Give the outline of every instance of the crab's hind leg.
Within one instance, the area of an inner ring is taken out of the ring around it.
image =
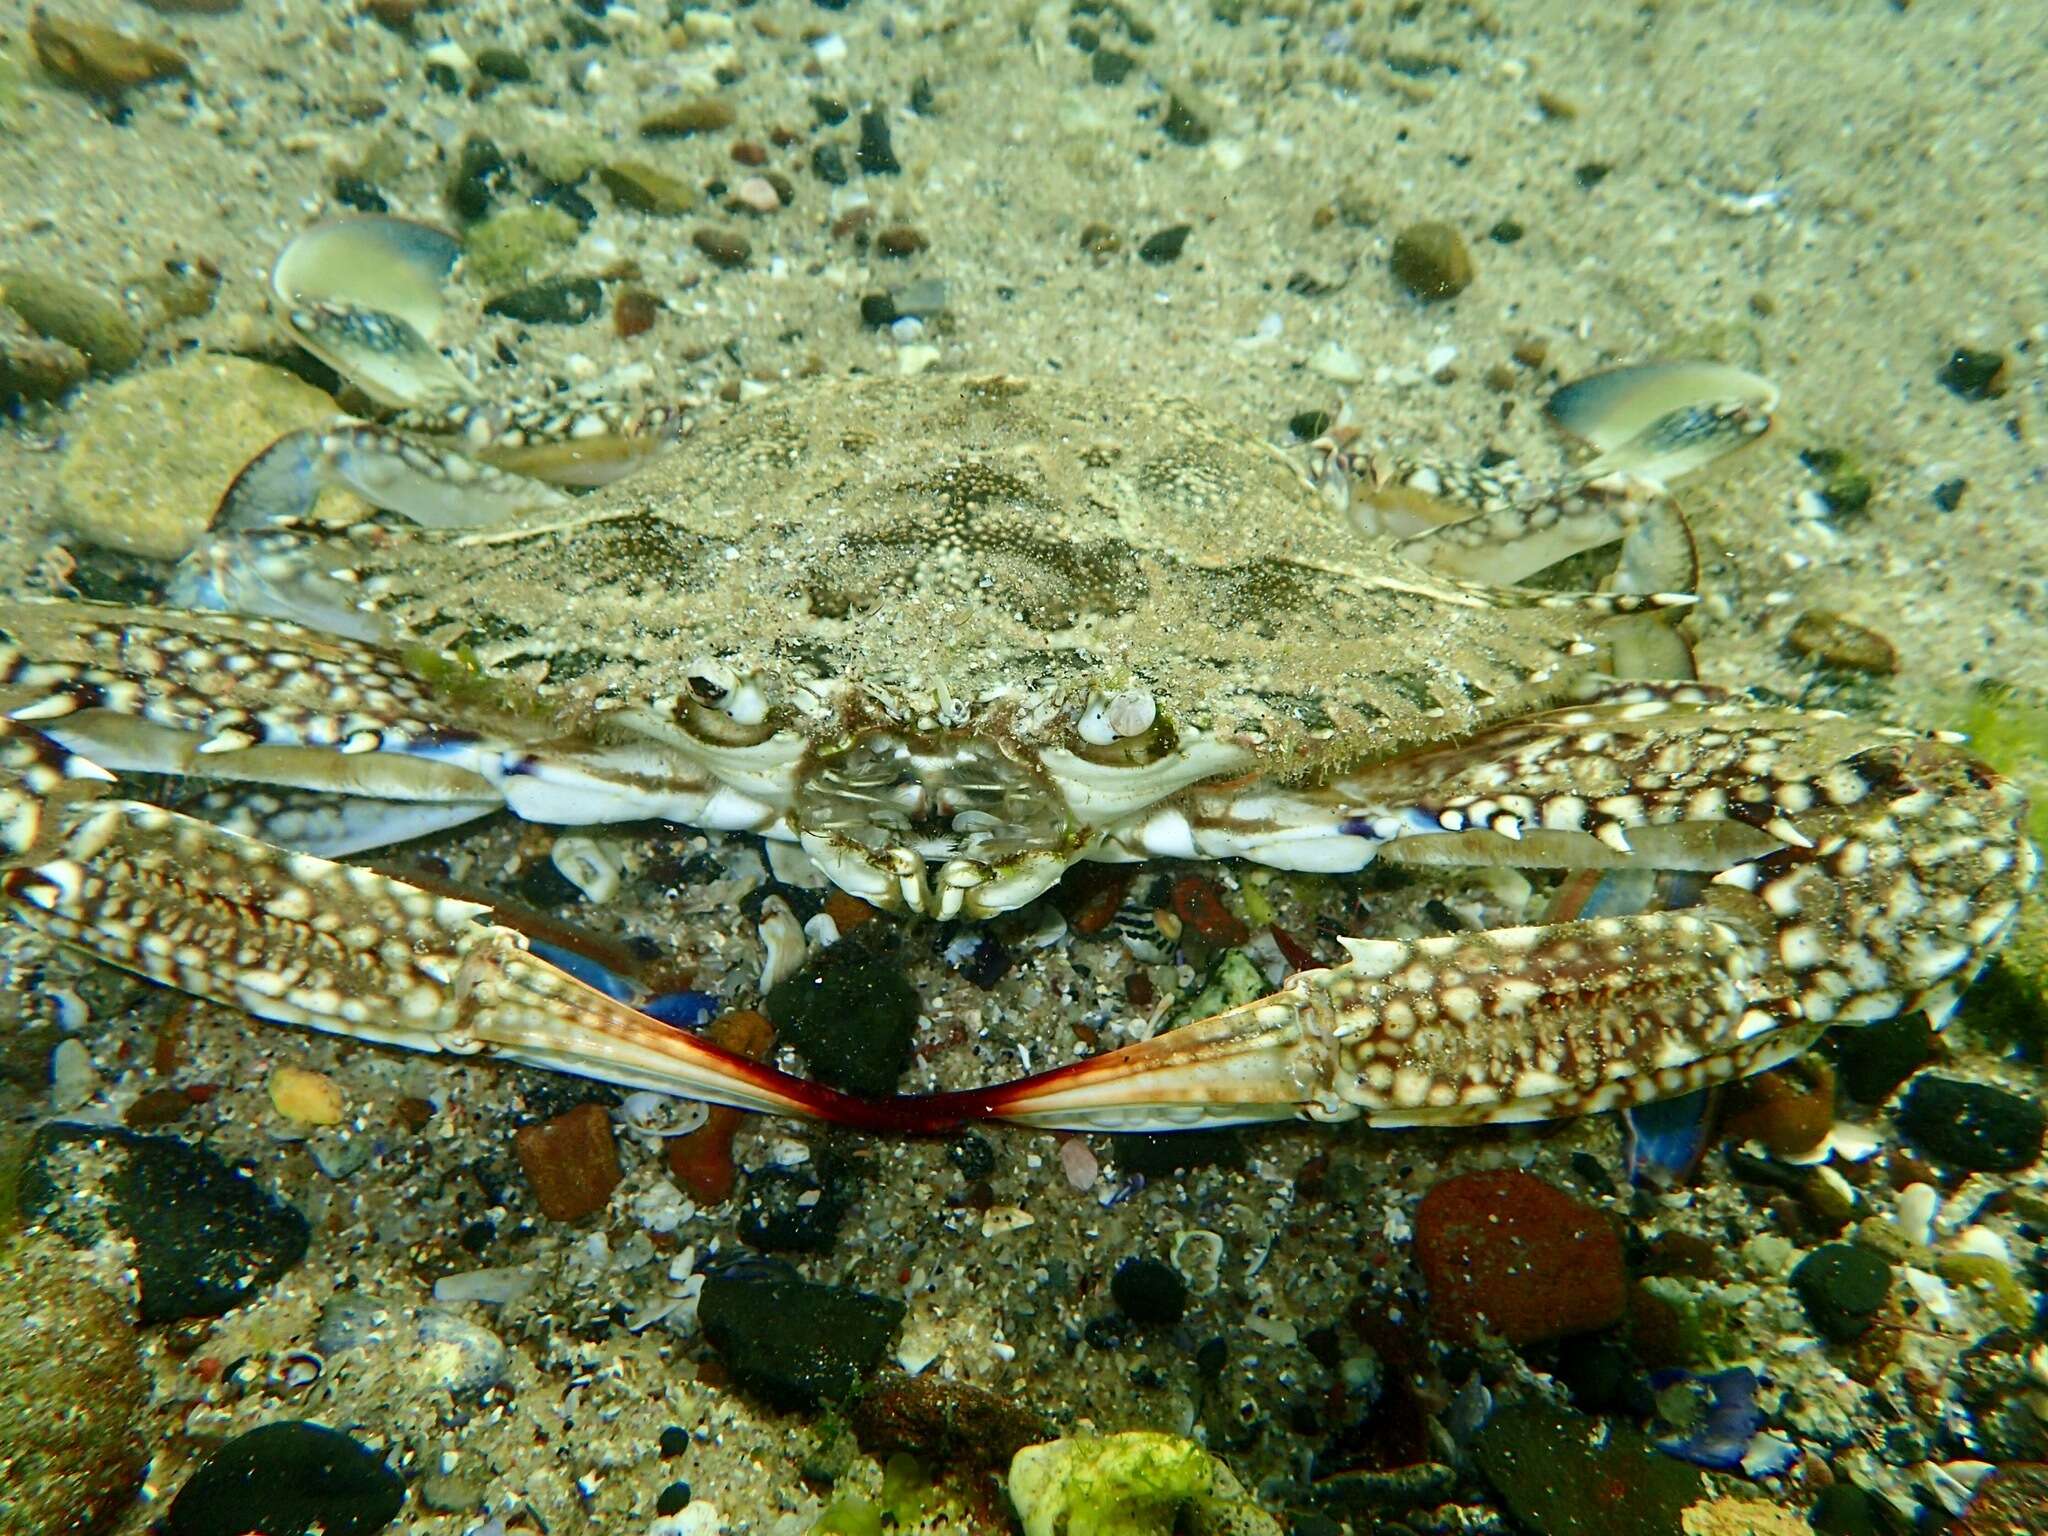
[[[280,850],[154,805],[104,795],[111,775],[24,724],[0,720],[0,910],[42,936],[158,982],[272,1020],[431,1053],[496,1057],[627,1086],[795,1117],[862,1119],[862,1105],[711,1046],[608,996],[532,954],[522,933],[486,920],[489,908],[428,891],[380,873]]]
[[[1346,964],[1296,973],[1274,995],[1142,1043],[986,1094],[982,1112],[1050,1127],[1148,1129],[1304,1115],[1392,1126],[1538,1119],[1630,1106],[1772,1067],[1804,1050],[1823,1028],[1921,1009],[1941,1018],[2009,927],[2040,862],[2024,835],[2025,800],[1949,742],[1856,731],[1836,717],[1705,707],[1690,713],[1664,705],[1629,718],[1629,706],[1571,712],[1401,765],[1441,776],[1427,804],[1405,806],[1407,829],[1384,846],[1459,862],[1626,864],[1718,870],[1698,905],[1681,910],[1406,940],[1352,940]],[[1587,793],[1604,769],[1633,762],[1637,770],[1604,796]],[[1436,821],[1440,835],[1414,835],[1423,816]],[[1537,793],[1502,793],[1501,778]]]

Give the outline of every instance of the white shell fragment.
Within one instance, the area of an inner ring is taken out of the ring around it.
[[[559,873],[577,887],[594,906],[608,903],[617,893],[620,877],[619,863],[614,851],[595,839],[580,834],[557,838],[550,851],[550,860]]]
[[[272,290],[298,342],[381,403],[400,409],[472,397],[475,389],[435,346],[445,312],[444,286],[461,248],[453,235],[429,225],[383,214],[329,220],[298,235],[280,254],[272,270]]]
[[[1561,429],[1599,449],[1602,456],[1583,468],[1590,478],[1618,476],[1659,486],[1700,467],[1768,430],[1780,391],[1770,381],[1723,363],[1681,361],[1630,365],[1593,374],[1564,386],[1552,396],[1545,409]]]
[[[1219,1285],[1225,1246],[1220,1234],[1204,1229],[1184,1231],[1176,1238],[1171,1255],[1172,1266],[1187,1282],[1190,1294],[1205,1297],[1215,1292]]]
[[[764,950],[764,957],[759,989],[764,995],[799,970],[807,957],[808,947],[804,931],[788,904],[780,897],[771,896],[763,902],[758,927]]]

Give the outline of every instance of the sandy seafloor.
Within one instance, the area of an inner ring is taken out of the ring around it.
[[[413,43],[341,5],[255,0],[229,16],[161,17],[137,3],[66,0],[63,15],[127,26],[185,52],[193,80],[136,93],[126,125],[34,71],[19,2],[0,23],[13,83],[0,103],[0,249],[112,289],[172,258],[204,259],[225,274],[212,314],[155,336],[141,369],[189,347],[283,353],[263,280],[280,242],[330,208],[330,180],[378,149],[393,210],[441,220],[450,153],[472,131],[517,147],[574,130],[698,183],[738,180],[729,143],[795,131],[770,157],[799,193],[779,214],[662,220],[616,210],[608,199],[563,271],[634,261],[670,310],[646,336],[490,323],[520,354],[513,389],[580,353],[597,376],[642,363],[679,395],[747,379],[899,368],[898,340],[860,325],[858,295],[923,277],[947,282],[947,315],[924,334],[938,372],[1049,371],[1177,389],[1278,443],[1290,416],[1349,396],[1370,437],[1459,457],[1496,447],[1543,466],[1560,460],[1537,407],[1554,380],[1709,340],[1743,354],[1784,386],[1781,428],[1688,499],[1705,557],[1700,659],[1707,679],[1826,701],[1832,687],[1781,648],[1797,614],[1834,608],[1881,630],[1899,651],[1898,677],[1854,690],[1854,705],[1923,726],[1953,723],[1964,690],[1986,676],[2048,687],[2040,349],[2048,337],[2040,232],[2048,221],[2048,31],[2028,4],[1278,4],[1229,24],[1205,5],[1131,5],[1157,36],[1134,47],[1112,12],[1082,18],[1139,62],[1121,86],[1094,85],[1067,7],[766,3],[733,11],[730,37],[614,8],[609,47],[548,51],[558,8],[469,0],[420,17]],[[178,1131],[245,1163],[316,1221],[312,1255],[264,1298],[183,1341],[151,1340],[153,1489],[166,1496],[219,1437],[286,1414],[347,1426],[421,1470],[448,1453],[517,1529],[643,1531],[660,1487],[682,1475],[735,1533],[801,1532],[821,1502],[798,1478],[813,1427],[698,1380],[704,1347],[679,1325],[629,1332],[619,1321],[666,1292],[667,1254],[627,1268],[661,1160],[622,1137],[628,1176],[604,1216],[570,1229],[512,1210],[482,1262],[532,1267],[541,1289],[487,1320],[517,1351],[509,1387],[466,1409],[378,1370],[338,1371],[294,1398],[206,1385],[189,1366],[303,1344],[324,1299],[342,1284],[415,1307],[438,1276],[477,1265],[450,1237],[488,1210],[467,1165],[507,1169],[532,1080],[259,1027],[201,1008],[182,1075],[228,1086]],[[1171,1338],[1105,1353],[1080,1342],[1115,1262],[1205,1228],[1223,1239],[1222,1285],[1196,1301],[1182,1340],[1227,1336],[1234,1382],[1268,1428],[1230,1459],[1254,1487],[1300,1458],[1283,1410],[1327,1379],[1298,1341],[1365,1291],[1390,1304],[1415,1283],[1403,1239],[1417,1195],[1450,1169],[1525,1164],[1574,1189],[1573,1151],[1619,1169],[1619,1130],[1603,1121],[1545,1134],[1405,1135],[1297,1128],[1253,1136],[1245,1166],[1161,1180],[1112,1206],[1069,1185],[1050,1136],[995,1131],[994,1199],[1032,1224],[984,1223],[940,1145],[859,1144],[866,1193],[830,1253],[799,1260],[806,1274],[902,1297],[931,1370],[1018,1394],[1069,1428],[1189,1427],[1195,1371]],[[1080,1051],[1067,1021],[1129,1022],[1121,951],[1098,940],[1054,948],[985,993],[934,960],[918,964],[930,1050],[906,1086],[956,1085],[1016,1071],[1015,1038],[1041,1062]],[[749,1001],[761,950],[730,880],[664,894],[644,887],[588,921],[658,935],[736,1003]],[[334,1181],[273,1113],[262,1084],[280,1061],[318,1068],[343,1085],[355,1134],[386,1139],[397,1096],[429,1095],[441,1109],[420,1138]],[[15,587],[56,530],[49,513],[65,409],[0,430],[0,584]],[[1798,1344],[1806,1326],[1783,1282],[1767,1279],[1753,1303],[1764,1366],[1823,1406],[1809,1415],[1851,1447],[1863,1392]],[[167,1002],[103,982],[89,1036],[106,1111],[159,1084],[145,1069]],[[1479,272],[1455,302],[1424,307],[1397,289],[1385,260],[1394,231],[1423,218],[1463,230]],[[820,139],[853,157],[854,127],[821,128],[809,103],[819,93],[886,107],[903,172],[828,188],[807,167]],[[425,84],[422,51],[440,38],[526,53],[537,77],[473,102]],[[1642,1223],[1737,1242],[1767,1224],[1756,1196],[1711,1178]],[[1800,449],[1853,448],[1879,487],[1864,517],[1831,521]],[[632,131],[652,109],[704,92],[737,109],[732,131],[654,145]],[[913,259],[886,262],[830,228],[861,196],[930,239]],[[1913,1369],[1934,1377],[1993,1321],[1967,1296],[1951,1321],[1906,1343]],[[1935,381],[1958,345],[2008,354],[2005,395],[1970,403]],[[512,863],[522,832],[496,823],[443,850],[481,880]],[[745,270],[714,269],[688,241],[701,222],[744,227],[755,253]],[[1548,342],[1547,363],[1500,392],[1483,377],[1526,337]],[[1194,104],[1214,134],[1197,149],[1161,133],[1169,90]],[[729,1211],[696,1213],[675,1234],[701,1250],[735,1248]],[[1304,366],[1329,341],[1363,360],[1365,379],[1345,388]],[[1132,253],[1149,233],[1191,223],[1179,260],[1151,266]],[[790,1130],[762,1123],[741,1135],[742,1162],[769,1162]],[[657,1465],[654,1439],[671,1422],[699,1431],[686,1459]],[[409,1504],[400,1528],[439,1535],[474,1523]],[[1122,235],[1121,252],[1091,257],[1080,231],[1099,221]],[[2027,1076],[1963,1050],[1957,1062],[2014,1087]],[[742,843],[710,840],[729,870],[759,868]],[[1774,1495],[1808,1505],[1814,1458]],[[1312,1158],[1329,1159],[1319,1198],[1296,1191]],[[1908,1483],[1863,1447],[1866,1481]],[[1960,475],[1968,490],[1951,513],[1931,493]],[[1527,229],[1512,246],[1487,238],[1504,217]],[[1426,378],[1425,358],[1455,347],[1446,377]],[[1374,898],[1396,924],[1414,893]]]

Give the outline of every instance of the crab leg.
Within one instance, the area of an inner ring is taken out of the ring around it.
[[[126,970],[267,1019],[434,1053],[489,1056],[748,1109],[806,1118],[869,1119],[856,1101],[710,1046],[611,998],[529,953],[524,935],[484,920],[489,908],[438,895],[373,871],[282,851],[154,805],[99,797],[111,775],[24,725],[0,721],[0,906],[32,930]]]
[[[1364,1120],[1376,1126],[1475,1124],[1569,1116],[1665,1098],[1774,1066],[1804,1051],[1824,1028],[1923,1009],[1939,1021],[2009,926],[2040,865],[2023,834],[2024,797],[1948,743],[1899,739],[1856,754],[1815,779],[1782,780],[1765,805],[1775,849],[1724,868],[1697,908],[1412,940],[1351,940],[1346,964],[1296,973],[1273,995],[1152,1039],[978,1096],[978,1111],[1039,1126],[1133,1130],[1299,1117]]]

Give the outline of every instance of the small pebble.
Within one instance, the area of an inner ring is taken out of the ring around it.
[[[1112,87],[1121,84],[1136,66],[1138,60],[1132,55],[1116,48],[1101,48],[1093,54],[1090,63],[1091,77],[1095,84]]]
[[[875,236],[875,246],[886,257],[905,258],[924,250],[928,247],[929,242],[922,232],[911,225],[893,225],[885,228]]]
[[[1190,147],[1199,147],[1207,143],[1211,136],[1211,129],[1194,108],[1178,95],[1170,95],[1166,112],[1161,122],[1162,131],[1174,142]]]
[[[494,296],[484,304],[485,312],[527,324],[580,325],[603,310],[603,284],[596,278],[557,277]]]
[[[416,1328],[417,1347],[407,1355],[407,1367],[422,1383],[458,1396],[479,1394],[502,1380],[510,1366],[510,1353],[506,1345],[488,1329],[452,1312],[430,1309],[421,1313]]]
[[[1428,303],[1448,300],[1463,292],[1473,280],[1475,267],[1459,232],[1449,224],[1431,221],[1411,225],[1394,238],[1389,264],[1395,277],[1412,295]]]
[[[70,278],[38,269],[12,267],[0,269],[0,307],[10,311],[37,334],[82,353],[93,373],[103,377],[127,371],[139,359],[144,343],[142,331],[116,298]]]
[[[663,1517],[671,1516],[679,1513],[690,1505],[692,1496],[690,1485],[683,1481],[676,1481],[665,1487],[657,1497],[656,1514]]]
[[[38,62],[66,86],[94,95],[116,100],[130,89],[191,75],[189,62],[178,52],[126,32],[55,16],[37,6],[32,15],[28,34]]]
[[[1111,1295],[1119,1309],[1140,1328],[1164,1328],[1179,1323],[1186,1309],[1188,1288],[1185,1279],[1170,1265],[1154,1258],[1136,1258],[1122,1261],[1111,1278]]]
[[[1172,907],[1176,914],[1205,941],[1219,948],[1236,948],[1248,942],[1250,937],[1249,925],[1225,904],[1221,891],[1214,881],[1205,875],[1191,873],[1176,879],[1171,892]]]
[[[267,1091],[273,1108],[285,1119],[302,1126],[331,1126],[339,1123],[345,1115],[345,1102],[339,1085],[322,1073],[285,1063],[275,1068],[269,1076]]]
[[[621,160],[598,167],[597,177],[620,206],[653,216],[672,217],[688,212],[696,205],[698,194],[694,186],[641,161]]]
[[[610,1119],[601,1105],[586,1103],[542,1123],[521,1127],[514,1135],[515,1152],[543,1214],[553,1221],[572,1222],[602,1211],[622,1176]]]
[[[883,111],[875,109],[863,113],[859,120],[859,143],[855,158],[864,174],[872,175],[901,173],[902,167],[894,152],[889,124]]]
[[[743,266],[751,259],[752,247],[746,237],[735,231],[711,226],[703,226],[692,232],[692,244],[697,250],[716,265],[729,269]]]
[[[487,214],[496,198],[512,190],[514,181],[512,168],[494,142],[482,136],[471,136],[464,141],[458,155],[456,168],[447,188],[448,204],[457,217],[465,221],[476,221]]]
[[[810,958],[797,973],[775,987],[763,1001],[762,1010],[820,1080],[851,1092],[874,1095],[891,1093],[909,1062],[921,1001],[893,956],[848,939]]]
[[[743,179],[734,190],[733,196],[736,203],[749,211],[764,215],[776,212],[782,205],[782,201],[774,185],[764,177],[755,176]]]
[[[848,182],[849,176],[842,153],[838,146],[824,143],[814,150],[811,159],[811,165],[814,173],[829,185],[842,186]]]
[[[504,83],[524,83],[532,80],[532,69],[526,59],[514,50],[494,46],[481,48],[475,56],[475,67],[480,74]]]
[[[689,1134],[666,1139],[665,1155],[669,1169],[688,1194],[701,1205],[716,1206],[731,1198],[738,1179],[732,1156],[733,1137],[748,1117],[742,1111],[724,1106],[710,1106],[705,1124]],[[704,1030],[708,1042],[752,1060],[765,1060],[774,1043],[774,1026],[760,1013],[742,1009],[719,1017]]]
[[[1138,248],[1138,256],[1148,264],[1161,265],[1173,262],[1179,258],[1193,227],[1188,224],[1180,224],[1164,228],[1147,237]]]
[[[1847,1342],[1861,1337],[1869,1329],[1889,1298],[1892,1280],[1891,1267],[1882,1256],[1858,1244],[1832,1243],[1812,1251],[1794,1270],[1790,1281],[1816,1331],[1833,1342]]]
[[[653,328],[663,309],[662,301],[646,288],[628,287],[619,291],[614,302],[614,325],[616,334],[623,339],[635,337]]]
[[[1898,656],[1891,642],[1880,633],[1831,610],[1815,609],[1801,615],[1785,638],[1785,647],[1794,654],[1834,670],[1889,677],[1898,671]]]
[[[1972,401],[1994,398],[2004,393],[2007,361],[2003,353],[1958,347],[1938,372],[1937,377],[1942,385],[1961,398]]]
[[[651,139],[674,138],[717,132],[731,127],[736,120],[736,111],[728,102],[715,97],[699,97],[666,109],[642,120],[637,128],[640,135]]]

